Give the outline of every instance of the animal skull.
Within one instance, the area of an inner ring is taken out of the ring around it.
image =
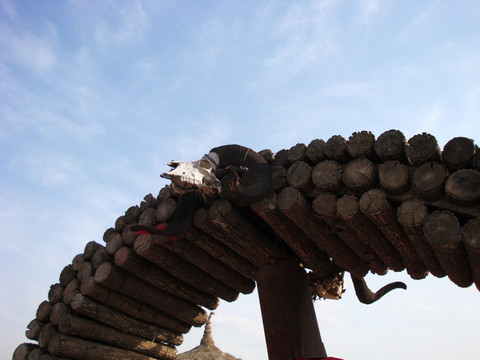
[[[220,181],[216,178],[215,173],[219,159],[216,153],[211,152],[203,157],[199,160],[194,162],[172,161],[167,164],[174,169],[160,175],[163,178],[171,179],[173,188],[178,194],[183,194],[194,191],[197,191],[204,195],[210,195],[220,190]]]

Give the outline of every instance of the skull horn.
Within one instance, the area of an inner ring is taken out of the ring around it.
[[[371,304],[379,299],[392,290],[399,288],[405,289],[406,291],[407,287],[406,284],[402,282],[393,282],[386,285],[381,288],[376,292],[372,292],[368,287],[364,278],[359,278],[351,276],[357,297],[361,303],[367,304]]]
[[[236,173],[230,173],[224,176],[221,181],[221,196],[232,201],[236,204],[240,206],[257,202],[263,198],[270,192],[272,187],[271,170],[264,158],[254,151],[252,149],[238,145],[226,145],[214,148],[210,151],[219,155],[219,161],[218,168],[224,168],[228,166],[240,166],[248,169],[240,179]]]

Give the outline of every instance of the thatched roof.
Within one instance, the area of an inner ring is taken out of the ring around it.
[[[227,353],[223,352],[215,346],[211,331],[211,324],[210,320],[213,313],[211,313],[206,323],[205,328],[204,334],[202,339],[200,345],[190,350],[180,354],[178,354],[177,359],[180,360],[242,360]]]

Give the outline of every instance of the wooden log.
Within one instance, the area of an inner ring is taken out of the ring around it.
[[[127,223],[125,215],[121,215],[121,216],[117,218],[115,222],[114,229],[118,232],[122,232]]]
[[[312,181],[311,176],[312,172],[312,168],[306,162],[302,161],[297,161],[290,166],[287,172],[286,178],[288,185],[294,188],[298,189],[305,194],[309,194],[313,190],[315,186]]]
[[[72,263],[73,270],[78,271],[78,267],[80,263],[84,261],[84,254],[82,253],[80,254],[78,254],[73,258]]]
[[[378,274],[383,275],[387,273],[388,269],[387,267],[374,251],[373,251],[364,242],[359,241],[356,233],[336,212],[336,207],[337,199],[335,195],[330,193],[325,193],[318,196],[313,200],[312,207],[314,212],[318,218],[326,222],[331,228],[335,230],[337,234],[343,241],[349,247],[364,261],[372,272]]]
[[[361,212],[360,212],[358,200],[355,196],[349,195],[345,195],[337,200],[337,204],[336,208],[337,214],[353,228],[357,234],[358,239],[368,245],[380,258],[388,267],[394,271],[401,271],[405,269],[402,258],[398,252],[368,217]]]
[[[173,195],[171,189],[169,185],[165,185],[162,189],[160,189],[159,193],[157,196],[157,201],[164,201],[170,198],[172,198]]]
[[[50,316],[50,323],[55,326],[58,326],[60,320],[64,314],[70,314],[74,312],[70,306],[63,303],[56,303],[52,308],[52,310]]]
[[[90,262],[89,261],[85,261],[80,264],[79,263],[77,274],[77,280],[78,280],[80,284],[85,278],[90,276],[93,275],[94,271]]]
[[[50,354],[44,353],[40,358],[40,360],[70,360],[70,359],[62,357],[58,357]]]
[[[42,322],[47,322],[49,318],[52,305],[51,304],[49,301],[42,301],[39,305],[36,312],[36,319]]]
[[[334,135],[328,139],[325,145],[324,150],[326,156],[330,159],[335,161],[339,163],[346,163],[353,159],[350,155],[347,150],[346,141],[341,135]]]
[[[27,330],[25,331],[25,335],[28,339],[33,340],[38,340],[38,337],[41,330],[45,324],[44,322],[37,320],[39,319],[33,319],[27,326]]]
[[[77,312],[100,323],[127,333],[133,335],[152,341],[156,341],[176,345],[180,345],[183,341],[183,335],[151,324],[140,321],[105,306],[93,300],[88,298],[82,294],[77,294],[71,303],[71,307]]]
[[[156,225],[156,221],[155,210],[154,208],[148,208],[144,211],[143,211],[138,221],[139,224],[141,225],[152,226]]]
[[[107,254],[108,254],[113,256],[116,251],[124,245],[123,241],[122,236],[121,234],[116,234],[106,243],[106,247],[105,247]]]
[[[263,149],[258,152],[258,154],[264,158],[266,162],[270,164],[273,163],[275,158],[273,152],[270,150],[272,149]]]
[[[203,292],[186,284],[152,263],[136,254],[134,251],[127,247],[123,247],[115,253],[115,264],[128,272],[158,288],[171,294],[198,305],[204,306],[211,310],[216,309],[218,305],[218,298],[212,295]]]
[[[375,186],[377,182],[377,169],[376,165],[372,163],[369,159],[365,158],[359,158],[352,161],[345,166],[342,176],[342,182],[346,185],[348,189],[357,194],[360,194]]]
[[[131,227],[135,225],[138,225],[138,222],[134,222],[127,224],[127,226],[123,229],[122,236],[122,241],[124,245],[129,246],[133,245],[133,244],[138,236],[136,232],[132,231],[131,232]]]
[[[368,272],[368,268],[364,262],[347,246],[342,241],[337,235],[333,233],[330,227],[322,221],[316,218],[310,205],[305,197],[296,189],[288,187],[279,192],[277,205],[278,209],[291,220],[322,250],[329,254],[335,263],[355,276],[362,277]]]
[[[155,216],[156,220],[160,223],[169,221],[173,216],[175,212],[177,207],[177,202],[173,199],[171,198],[164,201],[160,202],[158,206],[155,211]]]
[[[65,356],[74,359],[84,359],[107,360],[113,359],[120,360],[155,360],[154,358],[126,350],[90,341],[68,336],[61,334],[57,334],[52,340],[48,348],[49,353],[59,356]]]
[[[473,163],[474,168],[478,171],[480,171],[480,150],[479,152],[477,148],[477,150],[474,156]]]
[[[206,320],[207,316],[205,311],[192,303],[169,294],[137,278],[120,268],[108,263],[103,263],[96,271],[94,279],[98,283],[103,286],[151,305],[177,319],[194,326],[201,326]]]
[[[146,209],[150,207],[150,205],[144,200],[142,200],[139,205],[141,212],[145,211]]]
[[[320,139],[313,139],[309,144],[306,149],[306,156],[310,163],[310,164],[314,165],[326,159],[326,156],[324,151],[325,145],[325,141]]]
[[[407,157],[410,161],[412,165],[417,167],[427,162],[440,162],[441,158],[441,152],[435,137],[429,134],[424,132],[424,133],[416,135],[409,139],[406,145],[405,149]]]
[[[125,213],[125,217],[127,224],[135,222],[137,222],[141,214],[141,210],[140,210],[139,206],[131,206],[131,207],[127,209]]]
[[[174,242],[164,242],[163,246],[178,255],[185,260],[196,266],[203,271],[224,284],[238,292],[249,294],[255,289],[255,285],[254,281],[245,277],[239,273],[212,256],[206,251],[189,241],[181,235]]]
[[[56,284],[51,285],[48,294],[48,299],[49,301],[52,305],[61,301],[62,301],[64,288],[60,283],[56,283]]]
[[[107,248],[104,247],[97,249],[91,261],[91,265],[94,270],[98,268],[102,263],[107,262],[113,262],[113,256],[107,253],[106,249]]]
[[[448,211],[435,211],[427,216],[424,223],[424,232],[426,237],[430,242],[434,250],[438,260],[452,282],[461,287],[467,287],[471,285],[473,281],[467,258],[465,247],[462,242],[460,234],[461,230],[460,224],[456,216],[452,213]]]
[[[81,286],[81,293],[86,296],[128,315],[142,321],[157,325],[163,328],[169,329],[179,333],[186,333],[190,330],[191,326],[161,311],[156,308],[141,301],[112,290],[95,283],[94,278],[90,277],[83,282]]]
[[[72,279],[67,285],[64,290],[63,295],[63,303],[67,304],[71,303],[70,302],[77,293],[79,293],[80,283],[77,279]]]
[[[384,192],[376,189],[372,189],[363,194],[359,201],[360,210],[369,217],[390,242],[399,252],[407,269],[407,273],[414,279],[423,279],[428,273],[427,268],[420,259],[416,251],[411,242],[405,234],[397,221],[397,217]]]
[[[442,160],[445,165],[450,169],[454,170],[464,168],[471,168],[473,165],[473,161],[476,150],[473,140],[465,137],[455,137],[446,143],[443,149],[442,156]]]
[[[293,146],[288,150],[288,154],[287,158],[291,164],[299,161],[304,161],[306,157],[306,145],[302,143],[297,143],[297,144]]]
[[[421,198],[428,201],[434,201],[440,199],[444,192],[444,186],[448,173],[445,167],[441,164],[434,162],[429,162],[422,165],[415,170],[412,181],[416,194]]]
[[[333,265],[328,255],[323,251],[319,250],[312,240],[307,237],[304,232],[297,227],[296,224],[280,212],[277,208],[277,195],[274,193],[271,194],[259,202],[251,205],[252,209],[274,230],[279,237],[283,239],[288,246],[295,252],[306,268],[310,269],[319,277],[325,277],[333,272]]]
[[[335,161],[331,160],[327,160],[318,163],[312,170],[312,180],[315,185],[321,190],[327,192],[332,192],[336,193],[340,191],[343,187],[342,176],[342,169],[340,165]]]
[[[276,164],[272,164],[270,168],[271,168],[272,180],[272,187],[273,191],[278,191],[285,187],[287,184],[286,175],[287,177],[287,172],[285,168],[281,165]]]
[[[39,360],[42,355],[43,355],[44,351],[42,349],[38,348],[34,349],[28,354],[27,360]]]
[[[187,231],[182,234],[182,237],[201,248],[220,261],[234,269],[247,278],[254,279],[256,273],[258,268],[250,262],[219,241],[208,235],[202,231],[194,227],[190,227]],[[206,212],[208,210],[202,209]]]
[[[66,287],[70,281],[76,278],[76,271],[74,270],[72,265],[67,265],[67,266],[63,268],[59,276],[59,280],[60,284],[64,287]]]
[[[472,169],[462,169],[456,171],[451,175],[448,178],[445,184],[445,190],[446,194],[451,201],[455,203],[468,206],[478,204],[480,201],[480,172]]]
[[[133,352],[157,358],[175,360],[177,352],[175,348],[161,343],[155,343],[152,339],[146,340],[137,336],[131,335],[87,319],[83,319],[66,313],[61,319],[59,325],[59,330],[62,334],[81,338],[129,350]]]
[[[428,215],[428,209],[424,203],[417,199],[408,199],[399,206],[397,211],[398,221],[415,248],[419,256],[430,272],[435,276],[440,278],[446,276],[446,274],[436,257],[431,246],[425,236],[423,229],[424,220]]]
[[[28,343],[23,343],[19,345],[18,345],[14,351],[12,358],[12,360],[27,360],[28,355],[35,349],[38,348],[38,344]]]
[[[390,194],[397,195],[405,193],[410,187],[411,182],[410,181],[409,171],[407,167],[403,164],[396,160],[388,161],[379,165],[378,168],[378,172],[379,180],[380,184],[385,191]]]
[[[275,157],[274,164],[276,164],[286,167],[284,168],[288,168],[290,165],[291,164],[288,159],[288,150],[284,149],[282,149],[275,153]]]
[[[94,241],[90,241],[85,245],[83,256],[84,256],[84,260],[89,261],[91,260],[95,253],[97,249],[101,248],[104,246]]]
[[[372,161],[378,162],[379,158],[375,152],[375,135],[368,131],[354,132],[349,138],[346,145],[347,150],[353,159],[362,158],[367,158]]]
[[[149,234],[141,234],[134,243],[134,249],[137,254],[153,263],[159,267],[165,270],[175,277],[187,284],[206,293],[230,302],[236,300],[239,293],[230,287],[214,278],[189,262],[181,258],[177,255],[164,247],[158,242],[154,242],[154,237]]]
[[[397,160],[403,163],[406,163],[405,148],[406,144],[406,140],[404,135],[401,131],[397,130],[390,130],[383,133],[379,136],[375,142],[375,151],[380,158],[384,162],[390,160]]]
[[[478,290],[480,290],[480,218],[468,220],[468,223],[462,227],[461,237],[466,249],[470,267],[473,279]]]
[[[147,204],[148,208],[152,208],[154,209],[157,207],[160,200],[156,197],[154,196],[150,193],[145,196],[144,199]],[[143,210],[142,213],[143,215]],[[141,224],[144,225],[146,224]],[[159,194],[160,196],[160,193]]]
[[[118,233],[114,228],[109,228],[104,232],[103,236],[103,240],[106,244],[108,242],[111,237]]]
[[[48,323],[43,326],[38,338],[38,344],[41,349],[47,349],[50,341],[53,336],[58,332],[56,327],[52,324]]]
[[[225,199],[221,199],[214,202],[210,207],[207,212],[197,211],[194,218],[194,223],[196,227],[204,231],[236,252],[241,256],[250,261],[255,265],[260,267],[266,264],[275,262],[276,260],[285,256],[282,250],[275,241],[267,237],[255,227],[246,219]]]

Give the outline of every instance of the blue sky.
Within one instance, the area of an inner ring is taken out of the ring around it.
[[[259,150],[267,148],[275,151],[318,138],[326,140],[335,134],[348,138],[354,131],[369,130],[377,136],[389,129],[401,129],[407,139],[423,131],[435,135],[441,147],[454,136],[480,137],[480,4],[476,1],[224,1],[52,1],[0,0],[0,225],[0,358],[9,359],[15,347],[25,341],[24,330],[63,268],[91,239],[101,243],[103,234],[128,207],[138,204],[147,193],[155,194],[167,183],[159,177],[169,160],[196,160],[213,147],[235,142]],[[476,288],[460,289],[447,279],[410,280],[405,273],[390,273],[383,277],[367,277],[373,288],[398,279],[406,281],[410,289],[393,293],[370,307],[358,303],[350,288],[340,302],[324,301],[314,303],[328,354],[352,360],[476,358],[480,297]],[[246,360],[267,359],[257,297],[255,293],[230,304],[223,301],[212,320],[215,343],[222,349]],[[197,346],[203,329],[193,329],[179,351]]]

